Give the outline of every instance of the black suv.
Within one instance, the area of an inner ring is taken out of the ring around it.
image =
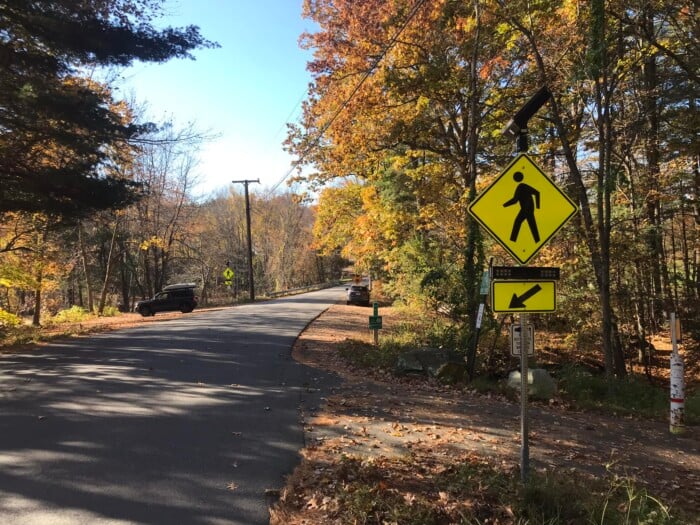
[[[135,311],[139,313],[143,316],[153,316],[157,312],[179,310],[184,313],[189,313],[198,305],[197,298],[194,293],[195,283],[182,283],[180,284],[175,284],[164,287],[162,291],[156,294],[153,298],[140,301],[135,305]]]
[[[370,306],[370,292],[368,286],[354,284],[347,288],[347,298],[346,303],[347,305],[354,304],[366,306]]]

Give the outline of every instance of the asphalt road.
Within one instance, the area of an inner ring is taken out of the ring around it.
[[[327,386],[334,380],[291,360],[291,346],[302,329],[331,304],[345,298],[342,287],[257,304],[186,314],[179,319],[43,346],[31,352],[0,356],[0,524],[241,524],[250,525],[268,523],[269,489],[279,489],[299,460],[303,439],[299,413],[301,403],[317,403],[319,385]]]

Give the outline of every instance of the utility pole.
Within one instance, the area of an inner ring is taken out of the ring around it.
[[[253,272],[252,253],[251,221],[248,185],[251,183],[260,183],[259,179],[254,180],[235,180],[231,182],[244,184],[246,214],[247,236],[248,258],[249,288],[250,302],[254,301],[255,297]]]

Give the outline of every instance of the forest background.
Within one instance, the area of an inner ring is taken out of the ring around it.
[[[699,285],[700,155],[697,138],[700,30],[696,3],[688,1],[592,1],[306,0],[304,13],[321,29],[300,39],[315,55],[308,67],[313,76],[300,123],[290,125],[286,148],[298,157],[299,177],[308,193],[251,191],[254,283],[261,294],[334,280],[350,262],[356,273],[371,275],[387,299],[420,308],[420,316],[434,321],[430,341],[465,351],[472,346],[481,275],[491,257],[499,265],[512,265],[509,255],[487,238],[466,211],[470,202],[512,159],[515,143],[500,132],[518,107],[544,85],[554,96],[529,124],[530,155],[580,207],[580,212],[531,263],[561,268],[556,315],[538,316],[538,326],[566,334],[567,344],[599,364],[609,378],[626,376],[632,362],[651,363],[650,337],[664,328],[672,311],[682,320],[691,360],[697,361]],[[9,0],[0,3],[4,26],[0,36],[0,175],[0,330],[10,331],[29,314],[34,325],[51,322],[73,306],[103,315],[125,309],[173,282],[196,281],[203,305],[243,298],[248,285],[244,198],[239,187],[202,201],[192,195],[197,148],[208,137],[197,130],[144,122],[137,105],[114,101],[108,80],[95,81],[94,68],[120,68],[135,60],[161,61],[186,55],[198,47],[212,46],[193,27],[159,32],[147,24],[158,12],[158,0],[102,0],[35,2],[33,10]],[[225,287],[222,274],[228,262],[236,273],[234,290]],[[90,38],[92,26],[114,38]],[[74,40],[76,19],[85,38]],[[496,329],[498,319],[490,317],[485,329]]]

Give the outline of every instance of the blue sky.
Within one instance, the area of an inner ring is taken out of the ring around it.
[[[181,27],[191,24],[199,26],[201,34],[206,38],[219,43],[221,48],[199,50],[194,53],[197,60],[172,60],[164,64],[138,64],[122,72],[119,87],[125,98],[132,94],[137,102],[147,104],[149,119],[157,122],[171,116],[178,125],[195,122],[198,129],[220,134],[218,138],[204,145],[199,155],[200,162],[196,170],[200,180],[198,194],[208,194],[230,185],[231,180],[260,179],[261,185],[251,185],[251,191],[262,191],[277,184],[290,169],[292,157],[283,151],[282,144],[286,136],[286,122],[298,120],[310,77],[305,67],[312,54],[299,48],[298,40],[303,31],[313,29],[313,23],[300,17],[302,0],[166,0],[164,6],[166,15],[156,25]]]

